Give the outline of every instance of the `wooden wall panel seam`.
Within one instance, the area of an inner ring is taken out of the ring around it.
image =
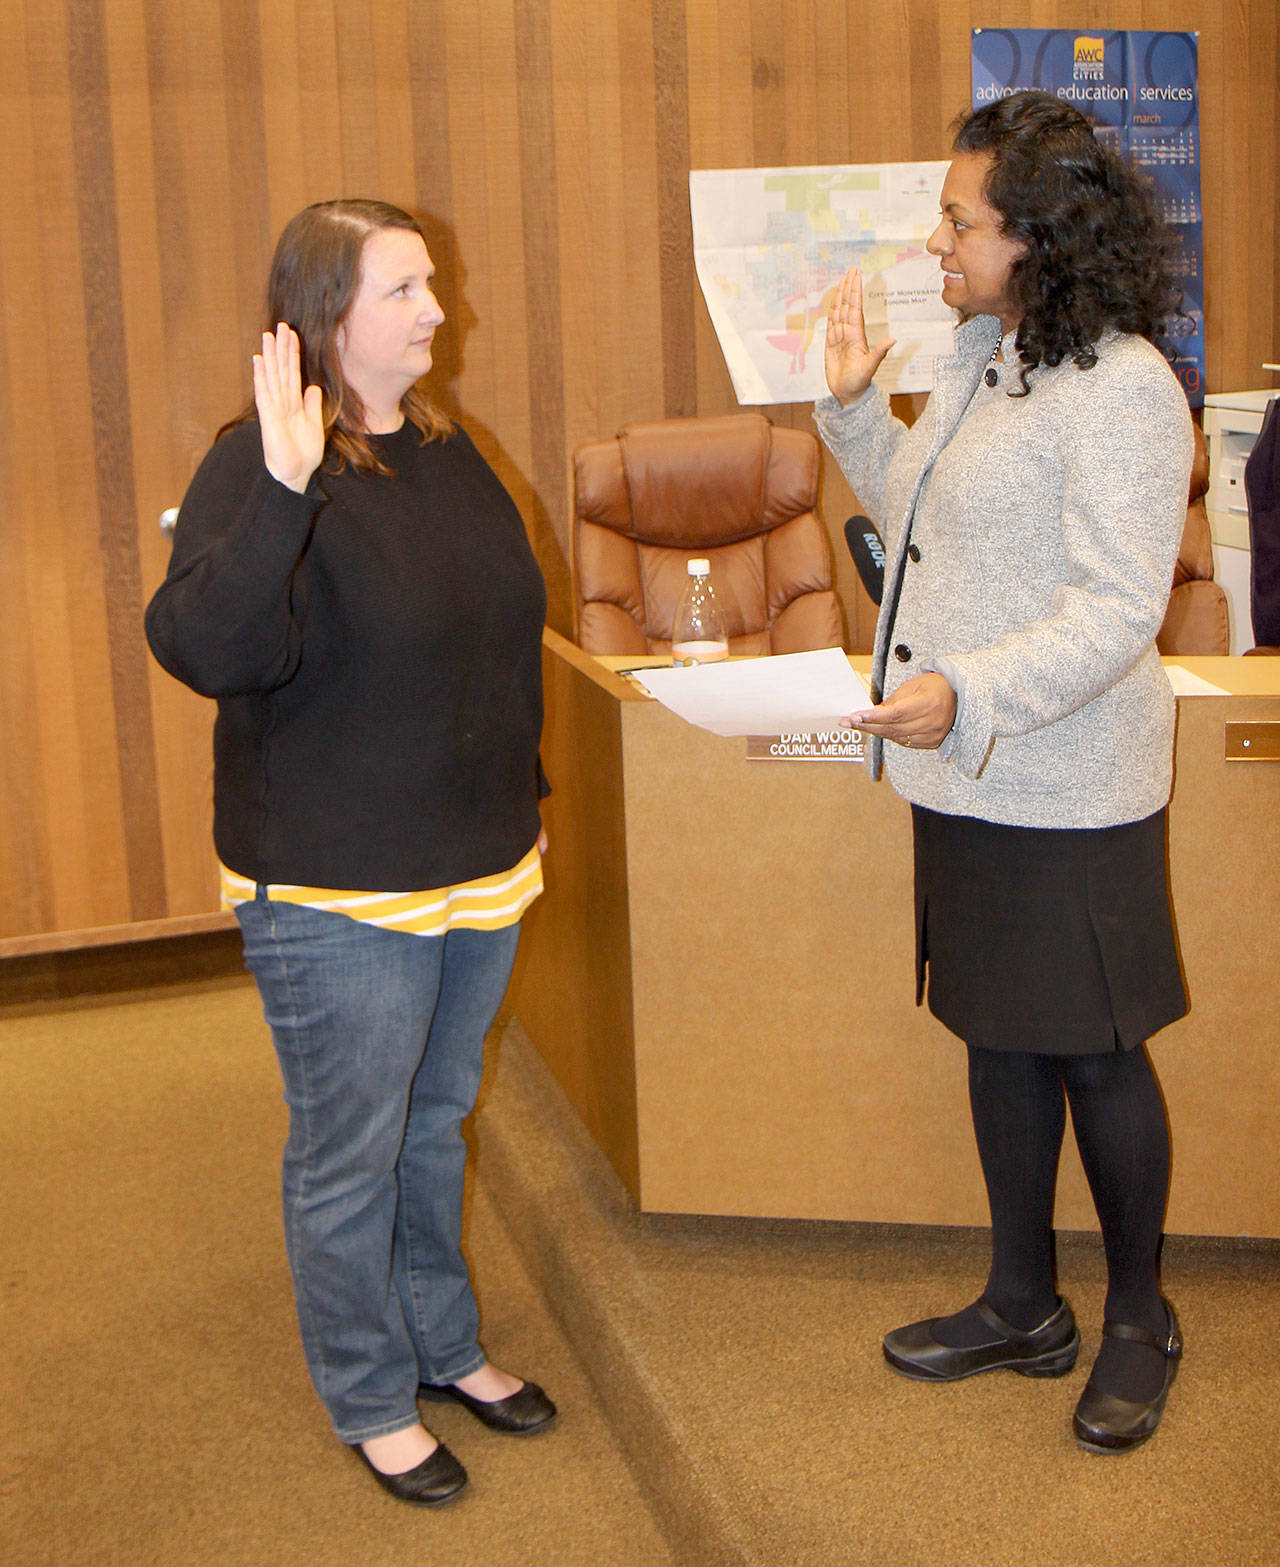
[[[652,0],[653,60],[658,148],[658,234],[664,417],[688,416],[698,412],[694,324],[694,291],[697,285],[692,263],[692,226],[689,191],[690,156],[689,73],[683,0]]]
[[[531,481],[541,509],[531,528],[534,547],[548,585],[548,622],[564,632],[573,622],[567,569],[569,505],[565,460],[567,442],[563,354],[564,325],[559,258],[558,183],[552,87],[551,34],[547,0],[530,0],[517,8],[515,40],[522,229],[525,249],[524,306],[528,329],[528,394],[531,411]]]
[[[121,277],[101,0],[69,0],[71,103],[93,441],[108,644],[109,681],[115,720],[130,916],[138,920],[162,917],[167,911],[146,647],[142,632],[142,585],[138,547]]]

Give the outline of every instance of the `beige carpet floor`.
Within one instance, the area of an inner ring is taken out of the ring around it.
[[[900,1378],[883,1361],[879,1340],[888,1327],[963,1305],[981,1290],[987,1263],[986,1232],[904,1227],[638,1217],[514,1021],[494,1051],[489,1096],[477,1117],[481,1164],[549,1299],[558,1305],[626,1440],[661,1458],[666,1482],[657,1502],[681,1558],[766,1564],[1025,1567],[1227,1567],[1280,1562],[1280,1245],[1169,1238],[1164,1255],[1164,1286],[1178,1308],[1189,1348],[1160,1429],[1148,1445],[1125,1455],[1095,1456],[1077,1446],[1069,1422],[1099,1342],[1106,1272],[1097,1236],[1059,1236],[1060,1283],[1081,1323],[1083,1348],[1072,1374],[1042,1381],[1001,1372],[939,1387]]]
[[[278,1159],[286,1122],[275,1062],[252,987],[245,982],[48,1007],[0,1010],[0,1559],[9,1567],[249,1567],[366,1567],[391,1562],[597,1565],[603,1538],[622,1541],[620,1561],[660,1565],[673,1559],[574,1354],[548,1314],[482,1183],[474,1183],[468,1206],[468,1247],[484,1309],[485,1343],[495,1360],[543,1380],[565,1411],[551,1433],[521,1441],[485,1431],[461,1408],[429,1405],[429,1422],[470,1468],[471,1487],[456,1503],[439,1510],[412,1509],[383,1494],[333,1435],[307,1380],[298,1342],[280,1229]]]

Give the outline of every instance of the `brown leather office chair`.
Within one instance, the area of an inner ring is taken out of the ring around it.
[[[669,653],[672,617],[686,579],[688,557],[706,555],[734,654],[786,653],[843,645],[842,615],[833,587],[829,540],[815,511],[819,468],[818,442],[808,433],[774,426],[759,413],[628,423],[615,439],[587,444],[574,453],[575,495],[572,555],[578,642],[586,652],[621,654]]]
[[[1186,521],[1174,573],[1173,586],[1165,618],[1157,637],[1157,650],[1163,655],[1226,655],[1229,651],[1230,628],[1225,591],[1213,578],[1212,542],[1204,498],[1210,484],[1205,439],[1199,426],[1194,426],[1195,445]]]

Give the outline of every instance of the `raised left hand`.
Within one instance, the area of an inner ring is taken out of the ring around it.
[[[926,673],[907,680],[884,702],[871,709],[850,715],[851,727],[913,749],[935,749],[952,729],[956,711],[956,695],[949,682],[940,673]]]

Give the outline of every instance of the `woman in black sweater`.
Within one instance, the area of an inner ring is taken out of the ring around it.
[[[169,574],[147,609],[148,641],[166,670],[219,703],[215,735],[215,838],[227,901],[235,907],[280,1061],[291,1116],[283,1179],[286,1236],[307,1365],[339,1435],[397,1498],[430,1505],[459,1494],[466,1471],[420,1423],[417,1396],[456,1399],[493,1429],[522,1433],[545,1428],[556,1410],[542,1390],[489,1364],[477,1342],[478,1314],[459,1240],[465,1151],[460,1125],[475,1101],[483,1042],[509,980],[522,911],[540,890],[540,646],[546,596],[515,505],[466,435],[433,408],[420,386],[443,315],[432,289],[433,268],[420,227],[400,209],[372,201],[333,201],[305,209],[284,229],[273,260],[261,354],[254,356],[254,409],[220,433],[180,507]]]

